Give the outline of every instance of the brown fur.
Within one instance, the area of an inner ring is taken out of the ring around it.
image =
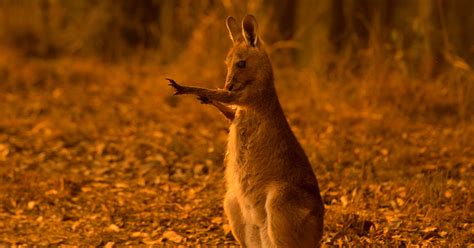
[[[230,16],[227,20],[227,25],[231,38],[234,43],[226,59],[228,70],[225,88],[213,90],[195,87],[182,86],[170,79],[170,85],[175,88],[177,94],[193,94],[199,96],[202,102],[215,105],[231,121],[226,158],[225,157],[227,190],[224,202],[224,209],[234,236],[243,247],[318,247],[322,236],[324,209],[316,179],[308,159],[292,131],[284,115],[275,90],[271,63],[257,35],[257,23],[253,16],[249,15],[242,21],[242,30],[237,24],[236,20]],[[239,68],[238,61],[245,61],[245,68]],[[233,105],[234,109],[223,104]]]

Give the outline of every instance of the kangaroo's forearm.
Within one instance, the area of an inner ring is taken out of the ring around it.
[[[182,92],[179,93],[182,94],[192,94],[207,98],[208,99],[213,101],[217,101],[229,104],[231,104],[235,102],[237,98],[237,95],[233,92],[227,90],[221,89],[210,89],[198,87],[187,86],[183,86]]]
[[[213,101],[210,103],[221,111],[220,112],[224,114],[225,117],[231,121],[233,121],[235,117],[235,110],[219,102]]]

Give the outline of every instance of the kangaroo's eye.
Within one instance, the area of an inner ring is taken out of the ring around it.
[[[237,65],[238,68],[245,68],[246,66],[246,61],[242,60],[240,61],[238,61],[236,65]]]

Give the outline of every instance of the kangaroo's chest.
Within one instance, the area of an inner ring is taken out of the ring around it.
[[[242,196],[252,198],[261,191],[262,181],[264,174],[261,170],[265,168],[262,163],[266,162],[260,158],[264,152],[262,150],[263,148],[261,142],[262,136],[261,123],[258,118],[259,117],[246,112],[240,112],[230,128],[229,136],[226,159],[226,175],[227,185]]]
[[[236,119],[232,124],[230,128],[228,144],[228,155],[232,156],[233,161],[231,161],[236,168],[235,169],[246,167],[248,166],[249,158],[252,154],[252,150],[256,148],[255,143],[258,138],[259,126],[259,122],[258,118],[244,111],[240,111],[237,116]]]

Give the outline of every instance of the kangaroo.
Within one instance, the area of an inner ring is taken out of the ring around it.
[[[225,178],[227,190],[224,201],[224,210],[230,224],[232,234],[242,247],[318,247],[323,233],[323,223],[324,209],[316,177],[313,172],[307,156],[291,130],[278,99],[274,84],[274,79],[271,62],[257,33],[257,23],[254,16],[248,14],[243,20],[241,29],[234,17],[228,17],[226,23],[233,45],[226,58],[227,74],[224,89],[210,89],[180,85],[172,79],[167,79],[175,91],[175,95],[188,94],[196,95],[204,103],[211,104],[218,108],[231,122],[225,160],[226,166]]]

